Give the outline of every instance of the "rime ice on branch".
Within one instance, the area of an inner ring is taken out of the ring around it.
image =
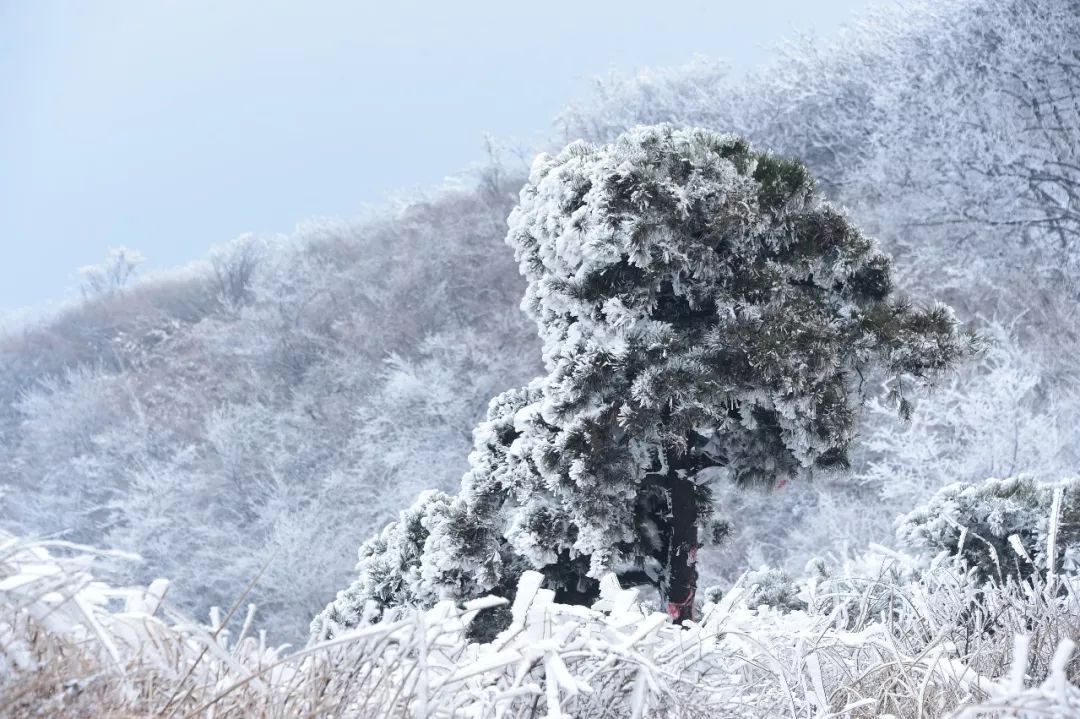
[[[796,478],[814,468],[845,468],[854,431],[858,373],[873,363],[896,376],[894,401],[905,415],[904,383],[948,369],[971,350],[974,342],[942,304],[920,309],[894,296],[889,258],[818,195],[804,165],[754,151],[739,137],[661,125],[634,129],[606,147],[574,142],[557,156],[539,155],[509,221],[508,240],[529,283],[522,309],[535,319],[543,344],[547,375],[492,400],[487,420],[477,427],[470,468],[456,497],[428,494],[361,550],[360,579],[317,618],[313,629],[324,636],[378,615],[386,605],[511,591],[525,569],[539,569],[564,601],[587,603],[597,595],[599,577],[612,570],[627,581],[655,583],[677,622],[692,616],[699,525],[710,512],[710,481],[773,483]]]

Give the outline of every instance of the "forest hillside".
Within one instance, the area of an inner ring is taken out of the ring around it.
[[[240,237],[192,267],[140,279],[137,252],[115,252],[85,274],[84,298],[50,314],[7,326],[0,343],[0,526],[18,537],[56,539],[139,554],[114,571],[118,586],[170,578],[169,601],[192,617],[243,599],[259,606],[255,622],[281,641],[303,641],[310,619],[353,579],[357,547],[427,489],[454,491],[466,467],[473,431],[491,397],[538,374],[542,347],[519,305],[526,286],[505,243],[507,220],[536,151],[555,151],[574,139],[603,144],[636,125],[662,122],[741,134],[763,149],[805,161],[823,192],[891,254],[901,288],[946,301],[989,341],[984,353],[915,398],[912,421],[897,424],[884,377],[867,376],[853,468],[769,491],[723,486],[716,491],[717,520],[727,527],[725,540],[701,554],[703,584],[726,586],[764,565],[799,575],[812,557],[852,562],[872,545],[896,545],[894,521],[952,483],[1025,475],[1050,483],[1075,473],[1077,457],[1080,255],[1080,13],[1070,0],[912,2],[870,13],[831,42],[795,38],[767,65],[745,77],[729,78],[721,61],[703,57],[685,66],[603,78],[554,120],[547,147],[499,147],[452,186],[390,206],[361,223],[323,221],[302,226],[290,237]]]

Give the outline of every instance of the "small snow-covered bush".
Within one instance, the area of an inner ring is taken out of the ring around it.
[[[1073,478],[1054,483],[1041,482],[1029,475],[1005,479],[990,479],[978,484],[956,483],[943,488],[924,504],[897,520],[897,536],[901,543],[918,552],[933,556],[943,552],[961,559],[981,581],[992,580],[1024,579],[1037,572],[1049,570],[1060,571],[1067,548],[1080,542],[1080,479]]]
[[[381,618],[385,607],[415,601],[420,580],[419,563],[428,533],[424,525],[424,519],[431,506],[445,504],[449,497],[444,493],[430,490],[422,493],[412,505],[400,513],[398,522],[387,525],[380,533],[363,544],[359,551],[359,566],[363,568],[359,579],[346,589],[338,592],[336,599],[312,623],[312,635],[326,639],[341,632],[344,627],[367,625]]]
[[[782,610],[797,610],[806,608],[806,603],[799,595],[799,588],[787,573],[780,569],[763,567],[758,570],[747,574],[744,583],[749,589],[741,600],[746,607],[754,609],[761,605],[765,605]]]

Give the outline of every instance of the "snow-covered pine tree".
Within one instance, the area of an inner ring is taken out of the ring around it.
[[[696,581],[697,526],[709,513],[710,481],[775,483],[818,469],[844,468],[854,431],[859,374],[872,363],[895,376],[893,398],[905,415],[904,384],[950,367],[972,349],[973,341],[942,304],[920,309],[894,296],[889,260],[836,209],[820,198],[804,165],[757,152],[738,137],[661,125],[632,129],[608,146],[573,143],[556,156],[539,155],[510,219],[508,237],[529,285],[522,306],[538,323],[548,375],[495,398],[475,434],[475,447],[458,496],[428,494],[361,550],[360,579],[315,620],[314,631],[324,637],[377,615],[388,605],[469,597],[488,592],[511,593],[521,570],[538,568],[564,601],[590,602],[604,572],[657,585],[675,621],[691,617]]]

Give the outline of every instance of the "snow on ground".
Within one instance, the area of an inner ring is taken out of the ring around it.
[[[929,563],[879,547],[843,567],[810,566],[807,577],[794,581],[777,571],[750,572],[715,601],[702,605],[696,622],[680,629],[648,605],[652,597],[606,578],[601,600],[591,608],[560,605],[535,572],[524,575],[513,603],[490,596],[459,606],[446,601],[426,611],[401,610],[376,624],[300,650],[269,646],[265,636],[248,636],[252,611],[214,612],[209,623],[192,622],[169,609],[163,580],[143,589],[116,589],[94,579],[94,571],[110,556],[66,543],[28,542],[7,536],[0,540],[0,715],[10,717],[87,715],[437,717],[1073,717],[1080,714],[1074,639],[1080,635],[1076,576],[1059,577],[1061,591],[1050,591],[1035,578],[1022,586],[979,587],[943,556]],[[510,625],[487,644],[469,642],[468,626],[479,614],[506,611]]]

